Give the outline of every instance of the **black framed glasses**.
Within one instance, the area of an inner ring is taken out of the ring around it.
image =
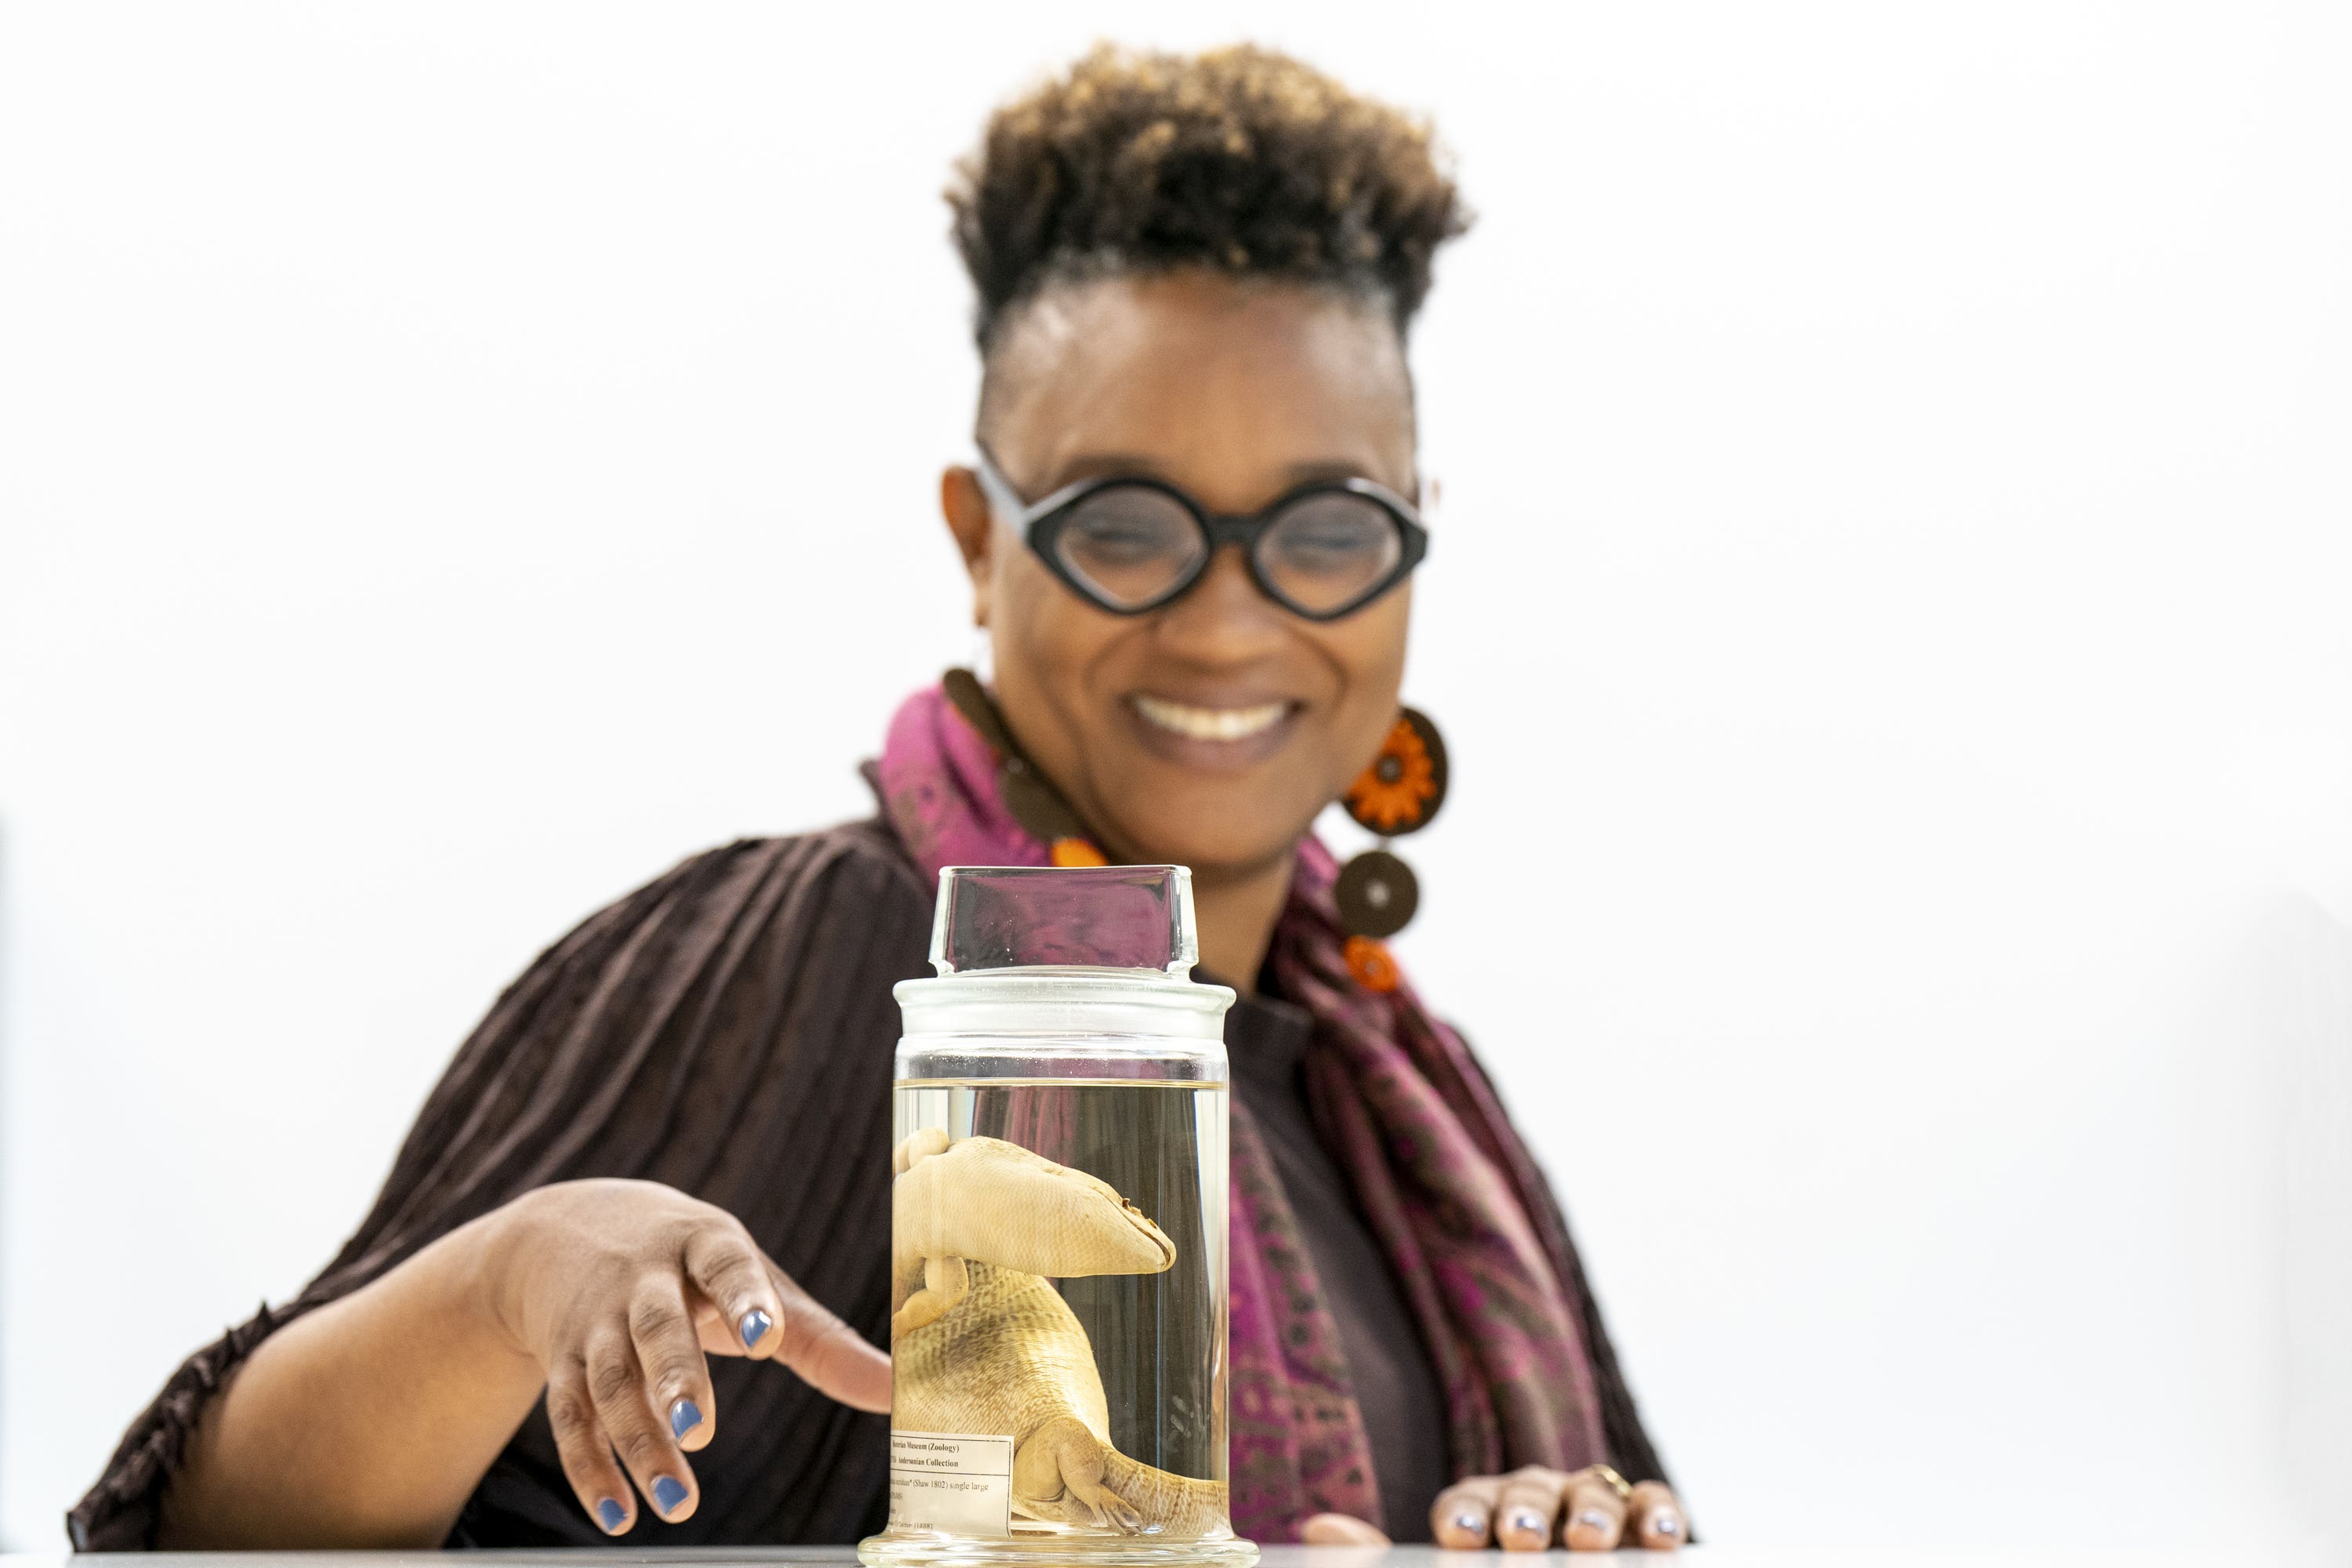
[[[1032,504],[1017,494],[983,445],[976,471],[991,506],[1066,584],[1095,605],[1116,615],[1139,615],[1169,604],[1199,583],[1219,546],[1242,546],[1251,575],[1262,592],[1291,612],[1315,621],[1333,621],[1359,610],[1402,580],[1426,555],[1429,537],[1412,502],[1373,481],[1355,477],[1310,482],[1287,492],[1255,515],[1213,513],[1174,485],[1140,477],[1104,477],[1076,481]]]

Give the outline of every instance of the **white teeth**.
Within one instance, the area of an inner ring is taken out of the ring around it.
[[[1138,713],[1154,725],[1196,740],[1230,742],[1246,738],[1268,729],[1286,715],[1290,705],[1281,700],[1239,709],[1212,709],[1197,707],[1144,694],[1135,694],[1130,700]]]

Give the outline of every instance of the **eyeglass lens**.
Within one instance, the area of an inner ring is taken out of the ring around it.
[[[1115,607],[1129,608],[1151,603],[1188,578],[1206,554],[1206,539],[1194,517],[1172,497],[1149,487],[1115,485],[1097,489],[1078,501],[1063,523],[1054,546],[1063,566]]]
[[[1076,505],[1061,525],[1054,548],[1063,567],[1113,607],[1129,608],[1149,605],[1184,584],[1198,573],[1207,553],[1207,539],[1193,515],[1171,496],[1148,486],[1111,485],[1091,493]],[[1402,541],[1395,520],[1378,503],[1363,496],[1331,490],[1303,496],[1284,509],[1263,532],[1255,549],[1258,574],[1282,595],[1308,613],[1329,614],[1347,606],[1383,581],[1402,557]]]
[[[1383,581],[1395,567],[1403,551],[1401,532],[1390,512],[1368,498],[1333,490],[1304,496],[1281,510],[1257,542],[1256,560],[1261,574],[1287,599],[1308,613],[1331,613],[1354,603]]]

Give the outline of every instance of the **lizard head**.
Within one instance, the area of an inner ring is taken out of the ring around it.
[[[1158,1273],[1173,1265],[1177,1248],[1155,1224],[1107,1183],[1003,1140],[972,1136],[948,1145],[941,1132],[918,1133],[901,1144],[894,1161],[900,1170],[893,1190],[894,1252],[903,1258],[956,1257],[1049,1278]]]

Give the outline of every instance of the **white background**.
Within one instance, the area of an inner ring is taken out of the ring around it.
[[[2342,1522],[2352,1463],[2352,59],[2340,8],[1984,5],[1202,5],[1140,7],[10,6],[0,22],[0,1503],[6,1543],[47,1549],[126,1422],[186,1351],[302,1282],[355,1222],[439,1065],[508,976],[582,914],[703,845],[848,816],[893,700],[971,648],[934,480],[964,446],[975,373],[938,188],[992,102],[1099,35],[1188,46],[1254,35],[1438,118],[1483,222],[1452,252],[1415,347],[1438,506],[1406,694],[1446,726],[1458,775],[1446,819],[1412,847],[1427,897],[1405,961],[1481,1047],[1569,1202],[1639,1393],[1702,1528],[1721,1541],[2158,1542]]]

